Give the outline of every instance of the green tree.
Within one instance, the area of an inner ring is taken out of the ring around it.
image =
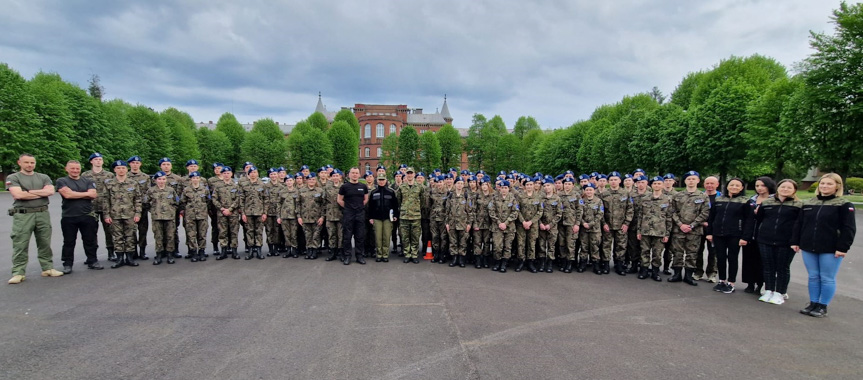
[[[271,118],[265,118],[255,122],[252,129],[246,136],[243,143],[241,151],[244,158],[259,167],[259,171],[264,171],[268,168],[281,166],[287,163],[287,144],[283,135],[278,125]]]
[[[815,51],[801,64],[803,78],[807,87],[808,100],[817,111],[813,116],[814,122],[807,129],[812,139],[811,149],[817,165],[823,170],[832,170],[846,178],[852,170],[860,168],[863,161],[863,102],[863,42],[863,4],[848,5],[844,0],[830,18],[836,29],[832,35],[811,32],[810,45]]]
[[[538,171],[546,173],[561,173],[567,170],[575,170],[580,167],[577,161],[577,156],[583,141],[585,130],[589,129],[592,122],[586,121],[580,121],[567,128],[554,130],[543,138],[536,149],[536,154],[534,160],[534,168],[530,171]]]
[[[756,54],[745,58],[733,56],[722,61],[711,70],[705,74],[692,93],[690,108],[704,104],[714,91],[722,86],[728,81],[734,79],[752,86],[756,93],[761,93],[775,81],[787,77],[786,68],[773,59]]]
[[[332,145],[324,132],[317,128],[313,127],[306,121],[300,121],[294,128],[288,138],[289,155],[288,159],[294,170],[298,170],[303,164],[313,168],[323,166],[332,162],[333,151],[332,150]]]
[[[204,126],[198,129],[196,134],[199,150],[201,154],[201,162],[203,166],[207,166],[217,162],[224,163],[226,162],[231,153],[231,143],[227,136],[223,133],[217,130],[212,130]]]
[[[0,63],[0,142],[0,172],[9,173],[19,170],[16,163],[20,154],[25,152],[37,155],[31,144],[38,136],[41,127],[39,117],[35,109],[35,101],[28,89],[24,78],[17,72],[4,63]],[[37,170],[42,170],[37,160]]]
[[[518,162],[522,162],[525,171],[530,172],[542,171],[535,165],[535,161],[537,158],[539,148],[547,134],[540,129],[535,129],[526,133],[522,139],[522,144],[521,155]]]
[[[482,164],[480,168],[488,170],[492,170],[505,165],[499,161],[505,161],[509,158],[505,156],[499,156],[497,147],[500,140],[504,135],[508,134],[506,126],[503,120],[499,115],[495,115],[483,125],[479,132],[479,149],[482,153]]]
[[[228,138],[231,143],[231,153],[226,160],[225,164],[234,167],[242,167],[243,160],[241,154],[241,148],[247,132],[245,130],[242,124],[239,123],[234,115],[227,112],[221,115],[216,125],[216,130],[221,132]]]
[[[495,156],[494,165],[491,169],[495,172],[502,170],[516,170],[523,169],[523,162],[519,162],[518,155],[511,153],[521,150],[521,141],[516,135],[507,133],[500,136],[497,143],[494,147],[489,146],[488,149],[495,149]]]
[[[164,120],[160,115],[151,109],[143,105],[138,105],[128,111],[127,115],[130,125],[134,125],[141,137],[141,144],[138,148],[138,154],[142,159],[142,170],[148,173],[154,173],[160,170],[158,163],[159,159],[166,156],[170,156],[170,151],[171,145],[169,139],[169,133]]]
[[[461,167],[462,145],[463,144],[461,136],[457,130],[451,124],[445,124],[436,134],[436,138],[439,142],[441,157],[441,165],[446,168],[453,167]]]
[[[55,174],[61,174],[66,161],[70,159],[79,159],[76,144],[69,139],[72,134],[76,124],[68,105],[68,102],[63,92],[63,83],[56,74],[39,73],[33,79],[28,82],[28,89],[34,100],[35,111],[40,116],[37,120],[40,124],[37,130],[39,137],[29,142],[33,153],[38,155],[40,171]]]
[[[470,170],[474,171],[482,169],[484,157],[482,149],[482,144],[481,131],[487,122],[487,120],[484,115],[478,113],[473,115],[472,119],[472,123],[468,131],[468,135],[465,144],[465,149],[467,152]]]
[[[101,102],[103,98],[104,92],[104,88],[100,82],[100,77],[96,74],[92,74],[88,82],[89,86],[88,87],[88,92],[90,96],[97,100]]]
[[[325,115],[319,112],[315,112],[310,115],[307,121],[311,126],[322,131],[322,132],[326,132],[329,127],[329,123]]]
[[[783,112],[790,99],[803,85],[802,81],[783,78],[775,82],[751,104],[748,110],[748,123],[744,136],[749,146],[747,162],[762,162],[769,165],[775,178],[785,178],[786,174],[784,169],[787,163],[795,162],[804,153],[804,149],[796,144],[799,139],[795,136],[801,132],[793,127],[795,123],[783,122]]]
[[[417,162],[417,152],[419,148],[419,137],[413,126],[408,125],[408,126],[403,127],[399,135],[397,156],[399,164],[405,164],[409,166],[415,166]]]
[[[185,162],[191,159],[201,159],[195,132],[196,125],[190,115],[171,107],[160,113],[169,132],[169,138],[172,143],[171,158],[177,163],[174,172],[179,173],[185,173]]]
[[[353,112],[349,109],[342,109],[338,111],[334,118],[334,123],[338,121],[345,121],[351,127],[358,139],[360,135],[360,125],[356,117]]]
[[[522,139],[529,131],[533,130],[537,130],[541,129],[537,121],[531,116],[522,116],[517,119],[513,129],[513,133],[517,138]]]
[[[359,148],[359,138],[353,127],[347,122],[342,120],[335,121],[326,133],[332,145],[333,157],[332,162],[335,167],[346,171],[352,167],[358,166],[359,158],[358,154]]]
[[[439,133],[428,132],[423,134],[419,137],[419,153],[418,168],[414,169],[427,173],[432,171],[433,169],[441,167],[442,148],[439,141],[438,135]]]
[[[702,71],[691,72],[686,75],[671,95],[670,103],[677,105],[685,110],[689,110],[693,95],[696,91],[706,75],[706,73]]]
[[[100,102],[92,97],[84,90],[76,85],[63,81],[58,74],[39,73],[40,80],[55,82],[65,96],[74,124],[73,133],[70,137],[72,141],[76,143],[79,153],[79,157],[87,157],[94,152],[100,152],[110,160],[117,155],[117,139],[110,135]]]
[[[112,140],[115,145],[113,154],[118,158],[125,159],[137,154],[138,147],[142,144],[141,136],[132,127],[129,123],[128,114],[134,106],[120,99],[113,99],[113,100],[102,102],[101,107],[107,123],[106,127],[110,136],[116,136]]]
[[[390,168],[394,168],[396,164],[397,166],[399,139],[397,134],[388,134],[382,141],[382,153],[381,162],[385,167]]]

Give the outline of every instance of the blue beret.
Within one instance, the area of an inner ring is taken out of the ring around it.
[[[111,166],[112,168],[112,169],[118,166],[128,167],[128,165],[126,161],[120,160],[116,160],[118,161],[114,161]]]
[[[592,172],[590,175],[591,178],[595,178],[599,176],[599,173],[595,172]]]
[[[513,176],[511,175],[506,175],[505,178],[505,180],[512,180],[513,178]]]
[[[256,166],[252,165],[250,165],[252,166],[247,169],[247,174],[253,172],[251,171],[256,171],[259,169]]]
[[[468,178],[468,181],[473,181],[473,182],[477,181],[477,180],[476,176],[472,175],[471,174]]]
[[[302,165],[300,169],[300,171],[309,169],[310,168],[306,165]]]
[[[378,164],[377,167],[377,169],[385,169],[385,166],[382,164]]]
[[[216,162],[212,164],[212,168],[214,169],[218,167],[223,167],[225,166],[221,163]]]
[[[632,173],[639,173],[637,172],[646,173],[644,170],[645,169],[638,168]]]
[[[326,167],[325,168],[329,169],[333,168],[333,165],[329,164],[328,164],[324,166]]]
[[[589,180],[590,178],[590,176],[586,174],[582,174],[578,177],[580,181],[581,180]]]
[[[454,183],[455,182],[464,182],[463,178],[459,176],[455,177]]]
[[[366,171],[365,174],[366,177],[371,176],[373,176],[373,173],[370,171]],[[379,166],[380,168],[380,165]]]
[[[688,171],[682,176],[682,180],[684,180],[684,181],[690,176],[695,176],[700,178],[700,176],[698,172],[694,171]]]
[[[94,153],[93,153],[89,156],[88,161],[92,161],[95,158],[101,158],[103,157],[101,153],[96,152]]]
[[[327,171],[327,168],[325,167],[320,167],[317,172],[318,172],[318,173]]]
[[[167,175],[166,173],[162,171],[158,171],[152,176],[155,178],[165,177]]]
[[[286,172],[286,168],[279,166],[281,167],[276,168],[276,171],[279,172]]]
[[[480,170],[476,173],[479,174],[487,175],[486,174],[486,172],[484,170]]]
[[[480,181],[482,183],[489,183],[490,181],[490,180],[488,176],[484,176]]]
[[[310,179],[315,178],[316,178],[316,174],[314,173],[309,173],[309,175],[304,178]]]
[[[465,175],[469,175],[469,171],[467,170],[462,170],[460,173],[460,174]]]
[[[342,175],[343,177],[344,173],[339,169],[335,169],[334,168],[333,173],[339,174],[337,175]]]
[[[425,178],[425,174],[422,172],[420,172],[416,174],[416,177],[421,177]]]
[[[582,186],[583,189],[590,188],[596,189],[596,185],[592,184],[593,183],[589,183]]]
[[[245,161],[243,165],[245,169],[246,166],[253,166],[255,165],[251,162],[247,161],[246,162]]]
[[[222,168],[222,172],[233,172],[232,168],[229,166],[223,166]]]
[[[194,159],[191,159],[187,161],[185,165],[187,167],[191,165],[199,165],[198,161]]]
[[[135,155],[131,157],[126,161],[130,163],[133,162],[142,162],[142,160],[140,156]]]
[[[668,173],[662,178],[667,179],[676,179],[676,178],[673,173]]]
[[[576,181],[571,177],[566,177],[563,179],[564,183],[573,183]]]
[[[545,178],[545,181],[544,179],[543,184],[554,184],[554,180],[549,178]]]
[[[500,176],[505,176],[507,174],[506,171],[501,170],[498,174]]]
[[[188,175],[190,178],[195,177],[199,177],[202,175],[197,171],[193,171]]]
[[[499,186],[503,186],[510,187],[510,182],[507,180],[502,180],[499,182]]]
[[[616,177],[620,178],[622,177],[620,172],[616,171],[612,171],[608,176],[609,178],[612,177]]]
[[[408,167],[407,164],[400,164],[399,167],[400,169],[404,169]]]
[[[159,165],[166,162],[170,163],[172,162],[170,158],[166,157],[162,157],[158,162]]]
[[[629,179],[634,178],[632,174],[626,173],[628,174],[624,174],[624,178],[627,179]]]
[[[457,169],[453,167],[450,167],[449,170],[451,172],[457,172]]]
[[[609,179],[607,178],[609,177],[604,174],[599,174],[597,177],[597,179]]]
[[[574,177],[574,173],[570,170],[566,170],[564,174],[565,175],[573,175]]]
[[[274,168],[269,168],[267,171],[267,175],[269,176],[270,174],[277,173],[277,170]]]
[[[650,182],[651,186],[654,182],[664,182],[664,178],[660,176],[655,176]]]
[[[555,180],[561,180],[565,177],[564,176],[563,174],[559,174],[559,175],[555,177]]]
[[[634,178],[634,180],[637,182],[644,181],[648,181],[648,177],[647,177],[643,175],[639,175]]]
[[[285,180],[286,179],[294,179],[294,176],[290,174],[286,174]]]

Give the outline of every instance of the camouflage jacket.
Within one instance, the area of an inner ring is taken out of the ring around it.
[[[143,200],[146,195],[147,190],[151,187],[151,175],[141,172],[136,173],[129,171],[126,177],[133,180],[137,183],[139,192],[139,199]],[[147,211],[147,207],[143,207],[143,211]]]
[[[446,202],[450,193],[444,189],[432,189],[429,197],[430,211],[430,219],[433,221],[442,222],[446,220]]]
[[[249,179],[240,185],[241,197],[241,213],[247,215],[257,216],[265,214],[265,202],[268,197],[268,193],[264,183],[259,179],[253,183]]]
[[[174,220],[176,216],[176,212],[179,202],[179,197],[172,187],[168,186],[160,190],[158,186],[153,186],[148,190],[145,203],[149,205],[152,220]]]
[[[233,181],[229,181],[228,183],[221,181],[212,191],[212,203],[220,212],[222,208],[227,209],[232,213],[236,214],[240,207],[240,192],[239,185]]]
[[[590,228],[589,231],[594,232],[598,232],[604,223],[604,211],[605,213],[604,205],[599,196],[594,196],[594,199],[584,199],[584,203],[582,209],[582,223],[587,223]]]
[[[106,196],[105,189],[106,181],[114,178],[114,174],[109,171],[103,169],[100,173],[94,173],[91,169],[81,174],[81,177],[89,179],[94,182],[97,192],[97,198],[92,200],[92,209],[98,213],[103,213],[103,210]]]
[[[460,195],[454,191],[449,194],[446,206],[446,223],[451,229],[460,230],[465,230],[468,225],[474,225],[476,203],[467,191],[463,191]]]
[[[278,214],[280,219],[296,219],[297,217],[299,201],[299,192],[296,188],[290,189],[286,187],[279,193],[279,203]]]
[[[536,191],[531,195],[528,195],[526,191],[523,191],[517,196],[519,208],[518,222],[531,221],[535,226],[542,215],[542,201],[541,194]],[[535,228],[532,225],[531,228]]]
[[[639,211],[640,204],[643,200],[644,196],[651,195],[651,191],[647,190],[642,194],[638,194],[637,189],[633,189],[629,194],[631,199],[633,200],[633,209],[634,211],[632,220],[630,223],[630,228],[638,228],[640,216]]]
[[[605,209],[604,216],[606,225],[612,230],[620,230],[623,225],[629,225],[633,218],[633,201],[628,193],[622,189],[614,190],[608,189],[599,197],[602,199]]]
[[[564,207],[561,219],[561,223],[566,226],[582,225],[582,210],[584,202],[583,201],[580,194],[574,190],[570,193],[560,193],[560,197]]]
[[[673,207],[673,202],[671,196],[664,193],[657,198],[654,197],[652,193],[647,193],[638,200],[637,220],[639,221],[638,229],[638,233],[646,236],[665,237],[669,236],[673,228],[672,216],[674,212]]]
[[[167,181],[167,186],[172,187],[177,195],[181,194],[184,187],[184,178],[174,173],[166,175]],[[155,187],[155,179],[153,183]]]
[[[267,198],[265,201],[265,211],[266,215],[271,216],[275,216],[279,215],[279,208],[281,200],[281,192],[286,189],[286,185],[283,184],[277,181],[271,181],[265,185],[267,194]]]
[[[123,183],[114,178],[105,180],[105,194],[103,206],[103,217],[121,220],[130,219],[141,216],[142,210],[142,200],[137,182],[127,177]]]
[[[517,199],[511,193],[504,197],[499,193],[495,193],[492,198],[486,206],[489,211],[489,217],[492,225],[491,229],[496,229],[498,224],[503,223],[510,225],[519,218],[519,204]]]
[[[343,207],[338,204],[339,187],[337,187],[332,181],[328,181],[326,185],[323,187],[325,200],[325,218],[327,221],[340,222],[342,219],[343,211]]]
[[[684,191],[674,193],[673,200],[673,222],[676,227],[682,224],[692,225],[693,229],[690,233],[696,235],[704,235],[704,230],[703,223],[708,220],[710,209],[710,204],[709,197],[702,192],[696,191],[691,193]],[[682,232],[677,228],[673,228],[673,232]]]
[[[211,197],[211,193],[209,187],[202,183],[196,188],[191,185],[185,187],[180,198],[180,206],[184,213],[184,219],[191,220],[196,220],[207,219],[208,215],[208,207]]]
[[[399,200],[401,220],[420,220],[422,216],[422,206],[427,200],[426,187],[414,182],[414,185],[410,185],[406,182],[405,182],[395,190],[397,199]]]
[[[553,194],[549,195],[543,194],[541,199],[542,205],[542,215],[539,221],[543,224],[550,225],[555,228],[560,221],[565,207],[565,206],[557,194]]]
[[[481,229],[489,229],[491,226],[491,222],[489,216],[489,210],[488,205],[492,200],[495,192],[489,192],[489,194],[485,195],[480,191],[476,193],[475,205],[476,204],[474,227]]]
[[[304,223],[316,223],[318,219],[324,216],[324,203],[325,203],[323,191],[318,186],[311,189],[306,186],[299,191],[298,208],[298,218],[302,218]]]

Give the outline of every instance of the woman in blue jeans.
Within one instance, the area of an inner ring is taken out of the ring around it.
[[[792,236],[792,249],[801,252],[809,275],[808,285],[810,298],[810,304],[799,312],[815,317],[827,317],[827,306],[831,301],[835,293],[836,285],[835,278],[842,260],[851,246],[856,232],[853,204],[841,197],[843,193],[843,185],[841,177],[834,173],[828,173],[821,177],[815,197],[805,202]]]

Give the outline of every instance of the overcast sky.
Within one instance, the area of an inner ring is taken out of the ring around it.
[[[832,32],[829,15],[840,2],[823,0],[607,1],[471,1],[278,1],[238,1],[0,0],[0,59],[29,79],[38,71],[57,72],[65,79],[85,87],[91,74],[99,74],[108,98],[119,98],[160,110],[172,106],[191,114],[196,121],[216,121],[223,112],[233,112],[244,124],[267,116],[283,123],[294,123],[313,113],[319,90],[329,111],[356,104],[403,104],[433,112],[442,105],[445,93],[456,127],[469,127],[472,114],[501,115],[509,128],[520,115],[533,115],[545,129],[566,126],[588,117],[596,107],[657,86],[669,95],[687,72],[707,69],[730,55],[766,54],[788,67],[809,55],[808,30]]]

